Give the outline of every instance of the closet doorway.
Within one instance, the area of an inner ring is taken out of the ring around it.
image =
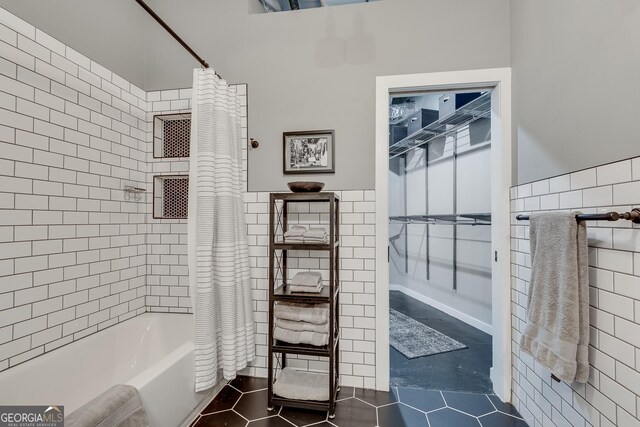
[[[460,72],[381,77],[377,79],[376,113],[376,216],[377,324],[376,361],[377,389],[393,386],[488,393],[494,392],[505,401],[510,399],[509,253],[510,121],[510,69],[494,69]]]
[[[419,91],[414,92],[402,91],[389,94],[389,216],[390,386],[481,393],[493,393],[490,378],[492,321],[491,302],[491,88],[478,88],[443,92]]]

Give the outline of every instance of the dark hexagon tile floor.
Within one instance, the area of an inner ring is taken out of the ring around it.
[[[390,392],[384,392],[343,387],[339,393],[335,418],[329,420],[326,412],[312,411],[286,407],[278,408],[271,412],[267,411],[267,379],[247,377],[238,377],[227,384],[207,405],[199,417],[190,424],[195,427],[377,427],[527,427],[526,423],[520,416],[513,406],[501,402],[495,395],[449,392],[407,388],[391,388]]]

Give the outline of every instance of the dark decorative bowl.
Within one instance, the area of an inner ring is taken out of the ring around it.
[[[293,192],[320,192],[323,188],[325,184],[321,182],[315,182],[298,181],[292,182],[287,183],[289,189]]]

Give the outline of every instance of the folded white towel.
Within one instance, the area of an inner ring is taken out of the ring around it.
[[[291,280],[291,284],[297,286],[311,286],[315,287],[322,283],[322,276],[320,272],[316,271],[308,271],[304,272],[300,272],[295,275]]]
[[[319,284],[314,286],[300,285],[289,285],[289,289],[291,292],[310,293],[318,293],[322,292],[323,284]]]
[[[276,326],[275,328],[274,335],[275,339],[281,341],[292,344],[308,344],[316,346],[325,346],[328,344],[329,334],[309,331],[293,331]]]
[[[284,319],[280,319],[276,318],[275,321],[276,327],[279,327],[283,329],[294,331],[306,331],[323,333],[328,334],[329,330],[329,323],[317,324],[310,323],[306,322],[294,321]]]
[[[287,367],[282,370],[279,375],[273,386],[273,392],[277,395],[282,397],[291,399],[308,400],[325,401],[329,400],[329,376],[326,374],[320,374],[295,370]]]
[[[286,303],[280,302],[275,305],[274,311],[274,315],[276,318],[296,321],[302,321],[317,324],[327,323],[328,319],[329,309],[327,304],[313,304],[291,303]]]
[[[307,231],[306,227],[297,225],[294,225],[289,228],[284,234],[285,239],[290,237],[303,236],[306,231]]]
[[[326,239],[327,234],[325,229],[324,228],[316,227],[311,227],[309,230],[304,233],[304,237],[306,241],[307,239],[311,240],[322,240]]]
[[[285,237],[284,243],[297,243],[316,244],[327,243],[327,235],[323,238],[312,238],[300,237],[294,236],[296,237]]]
[[[298,236],[288,237],[287,238],[286,235],[284,239],[285,243],[304,243],[304,239],[302,236]]]

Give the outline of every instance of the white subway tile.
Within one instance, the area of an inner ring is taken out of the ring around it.
[[[558,193],[570,190],[571,188],[571,184],[570,175],[561,175],[563,176],[554,177],[549,179],[549,188],[550,193]]]
[[[33,38],[28,38],[22,35],[18,35],[18,48],[27,53],[46,62],[50,62],[50,50],[40,44],[35,42]]]
[[[598,267],[618,272],[632,274],[633,272],[633,254],[628,252],[623,252],[606,249],[598,249]]]
[[[36,28],[35,40],[40,44],[48,49],[61,55],[65,55],[65,45],[61,42],[54,38],[50,36],[46,33]]]
[[[637,395],[640,395],[640,372],[637,371],[623,364],[624,363],[616,362],[616,379],[619,383],[627,388],[633,392]]]
[[[636,347],[640,347],[640,325],[631,321],[629,321],[619,317],[615,317],[615,336],[620,339],[635,346]],[[630,319],[633,320],[633,317]]]
[[[27,53],[19,49],[4,42],[0,41],[0,57],[4,58],[4,59],[17,64],[23,67],[33,70],[35,67],[35,58]]]
[[[640,201],[640,181],[628,182],[630,183],[617,184],[613,186],[613,203],[616,205],[625,205],[638,204]]]
[[[38,209],[48,209],[48,198],[45,196],[32,195],[24,194],[15,194],[15,209],[21,210]]]
[[[539,195],[543,195],[548,194],[550,190],[550,186],[548,178],[544,180],[538,181],[532,183],[532,188],[531,186],[533,196]]]
[[[598,306],[600,309],[619,316],[632,320],[634,317],[634,306],[633,299],[602,290],[598,291]]]
[[[626,251],[640,252],[640,229],[613,229],[613,245],[614,249]]]
[[[33,304],[33,316],[39,316],[61,310],[62,308],[62,297],[55,298],[50,298],[46,300],[39,302]]]
[[[76,51],[68,46],[66,46],[66,58],[78,65],[88,70],[91,68],[91,61],[85,56]]]
[[[601,166],[596,168],[597,176],[597,182],[598,186],[626,182],[632,180],[631,160],[624,160],[626,161],[617,162]]]
[[[31,305],[24,305],[6,310],[0,311],[0,327],[17,323],[25,320],[30,318],[31,314]]]
[[[30,349],[30,337],[28,336],[20,339],[14,340],[0,346],[0,361],[11,357],[26,351]],[[0,11],[5,10],[0,8]]]
[[[17,34],[15,31],[4,25],[0,25],[0,40],[10,45],[15,46],[17,45]]]
[[[596,186],[596,170],[592,168],[570,174],[571,185],[571,189],[573,190],[585,188],[592,187]]]
[[[560,209],[572,209],[579,208],[583,206],[582,190],[578,190],[576,191],[565,192],[559,194],[559,203]]]
[[[28,23],[5,9],[0,9],[0,24],[4,25],[14,30],[19,33],[28,37],[35,40],[36,34],[36,30],[34,26]]]
[[[12,126],[18,129],[21,129],[29,131],[33,131],[34,127],[34,120],[32,117],[22,114],[17,113],[9,110],[0,109],[0,124],[8,126]]]
[[[24,336],[30,335],[36,332],[43,330],[47,327],[47,320],[45,316],[38,317],[32,318],[14,325],[14,339],[20,338]]]
[[[12,242],[10,243],[0,243],[0,259],[7,259],[27,256],[31,255],[31,242]],[[17,212],[16,210],[11,212]],[[19,216],[19,213],[15,214]]]
[[[631,345],[621,340],[603,332],[599,332],[598,336],[599,338],[599,349],[605,353],[613,357],[617,361],[627,364],[634,364],[634,347]]]
[[[57,326],[55,327],[49,328],[33,334],[31,338],[32,346],[36,347],[50,342],[60,338],[62,335],[62,326]]]

